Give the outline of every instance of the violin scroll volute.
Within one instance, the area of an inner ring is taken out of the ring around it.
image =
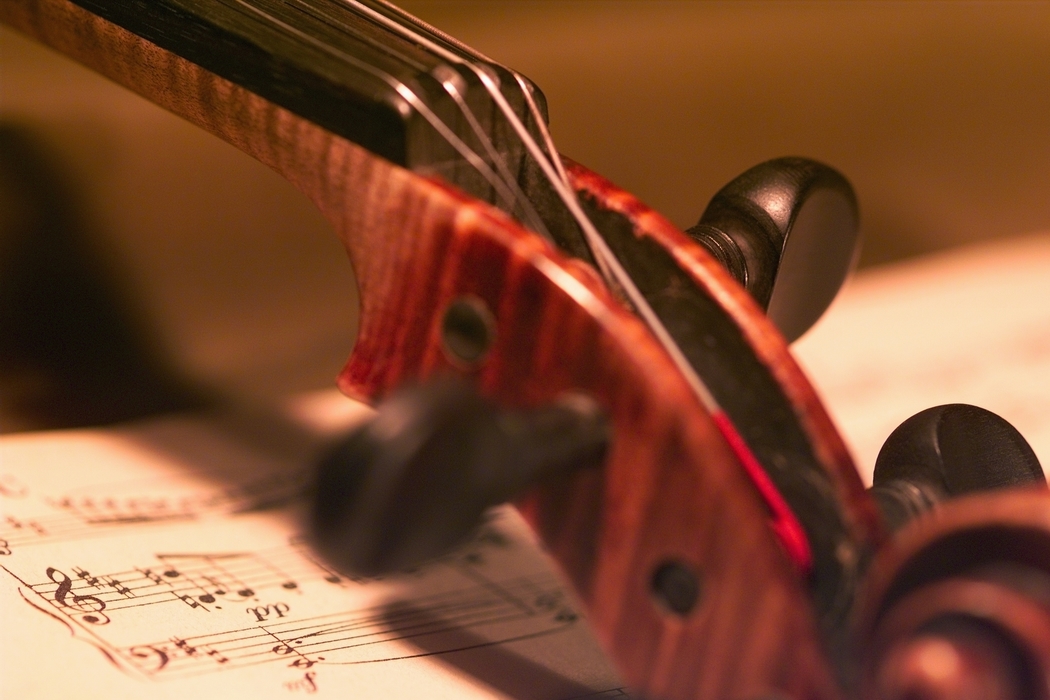
[[[959,497],[912,521],[875,558],[859,600],[854,642],[860,696],[866,700],[909,698],[1041,699],[1050,697],[1050,494],[1039,484]]]

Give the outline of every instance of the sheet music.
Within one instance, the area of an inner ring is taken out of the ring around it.
[[[868,482],[883,441],[902,421],[925,408],[948,403],[970,403],[990,410],[1009,420],[1029,441],[1045,469],[1050,463],[1050,233],[1009,240],[1002,239],[860,274],[850,282],[822,320],[791,348],[818,390],[854,452],[859,469]]]
[[[151,420],[117,428],[11,435],[0,438],[0,619],[0,696],[15,698],[74,696],[78,698],[167,697],[230,698],[288,698],[304,695],[363,698],[614,698],[627,696],[550,565],[519,518],[510,508],[497,510],[471,543],[429,566],[385,579],[351,579],[331,570],[313,554],[301,536],[301,492],[308,476],[307,465],[278,458],[216,428],[214,419],[178,417]],[[311,411],[316,448],[328,433],[362,416],[343,399],[326,393],[298,406],[300,422]]]

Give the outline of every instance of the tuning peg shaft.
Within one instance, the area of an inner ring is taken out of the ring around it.
[[[855,262],[859,238],[859,217],[856,197],[847,179],[835,170],[814,160],[790,157],[772,160],[751,168],[721,189],[711,200],[697,225],[687,230],[687,234],[707,248],[751,294],[790,342],[798,338],[818,319],[832,301]]]
[[[610,439],[608,424],[593,402],[575,395],[553,405],[527,411],[500,411],[464,382],[449,378],[401,389],[380,405],[374,418],[337,445],[320,463],[311,531],[317,548],[339,569],[367,577],[409,568],[443,554],[469,537],[488,507],[505,502],[544,477],[599,461]]]

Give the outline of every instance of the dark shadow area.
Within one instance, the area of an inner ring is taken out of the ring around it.
[[[62,167],[30,128],[5,122],[0,125],[0,432],[65,428],[108,424],[167,412],[201,408],[210,402],[205,391],[181,376],[160,349],[108,259],[91,235],[91,227],[74,185]]]
[[[187,377],[166,353],[122,276],[120,264],[108,256],[74,181],[61,159],[49,149],[44,135],[18,123],[0,123],[0,433],[124,425],[127,437],[149,450],[174,460],[222,494],[245,498],[255,508],[274,505],[302,493],[308,481],[307,460],[318,448],[318,437],[270,407],[241,404]],[[177,414],[200,418],[207,430],[169,423],[134,422],[146,418]],[[216,449],[224,440],[243,445],[260,458],[231,460],[229,448]],[[286,474],[278,465],[295,465]]]

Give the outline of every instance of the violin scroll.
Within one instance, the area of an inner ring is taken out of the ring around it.
[[[938,507],[935,515],[918,518],[906,527],[874,560],[858,609],[855,643],[860,697],[866,700],[902,700],[906,698],[1043,699],[1050,697],[1050,531],[1048,492],[1041,489],[1013,489],[956,499]]]
[[[862,697],[868,700],[964,698],[1005,700],[1048,697],[1050,660],[1050,574],[1050,526],[1045,476],[1031,447],[1009,422],[986,410],[960,403],[929,408],[904,421],[888,438],[877,459],[871,493],[897,536],[876,556],[860,600],[856,641]]]

